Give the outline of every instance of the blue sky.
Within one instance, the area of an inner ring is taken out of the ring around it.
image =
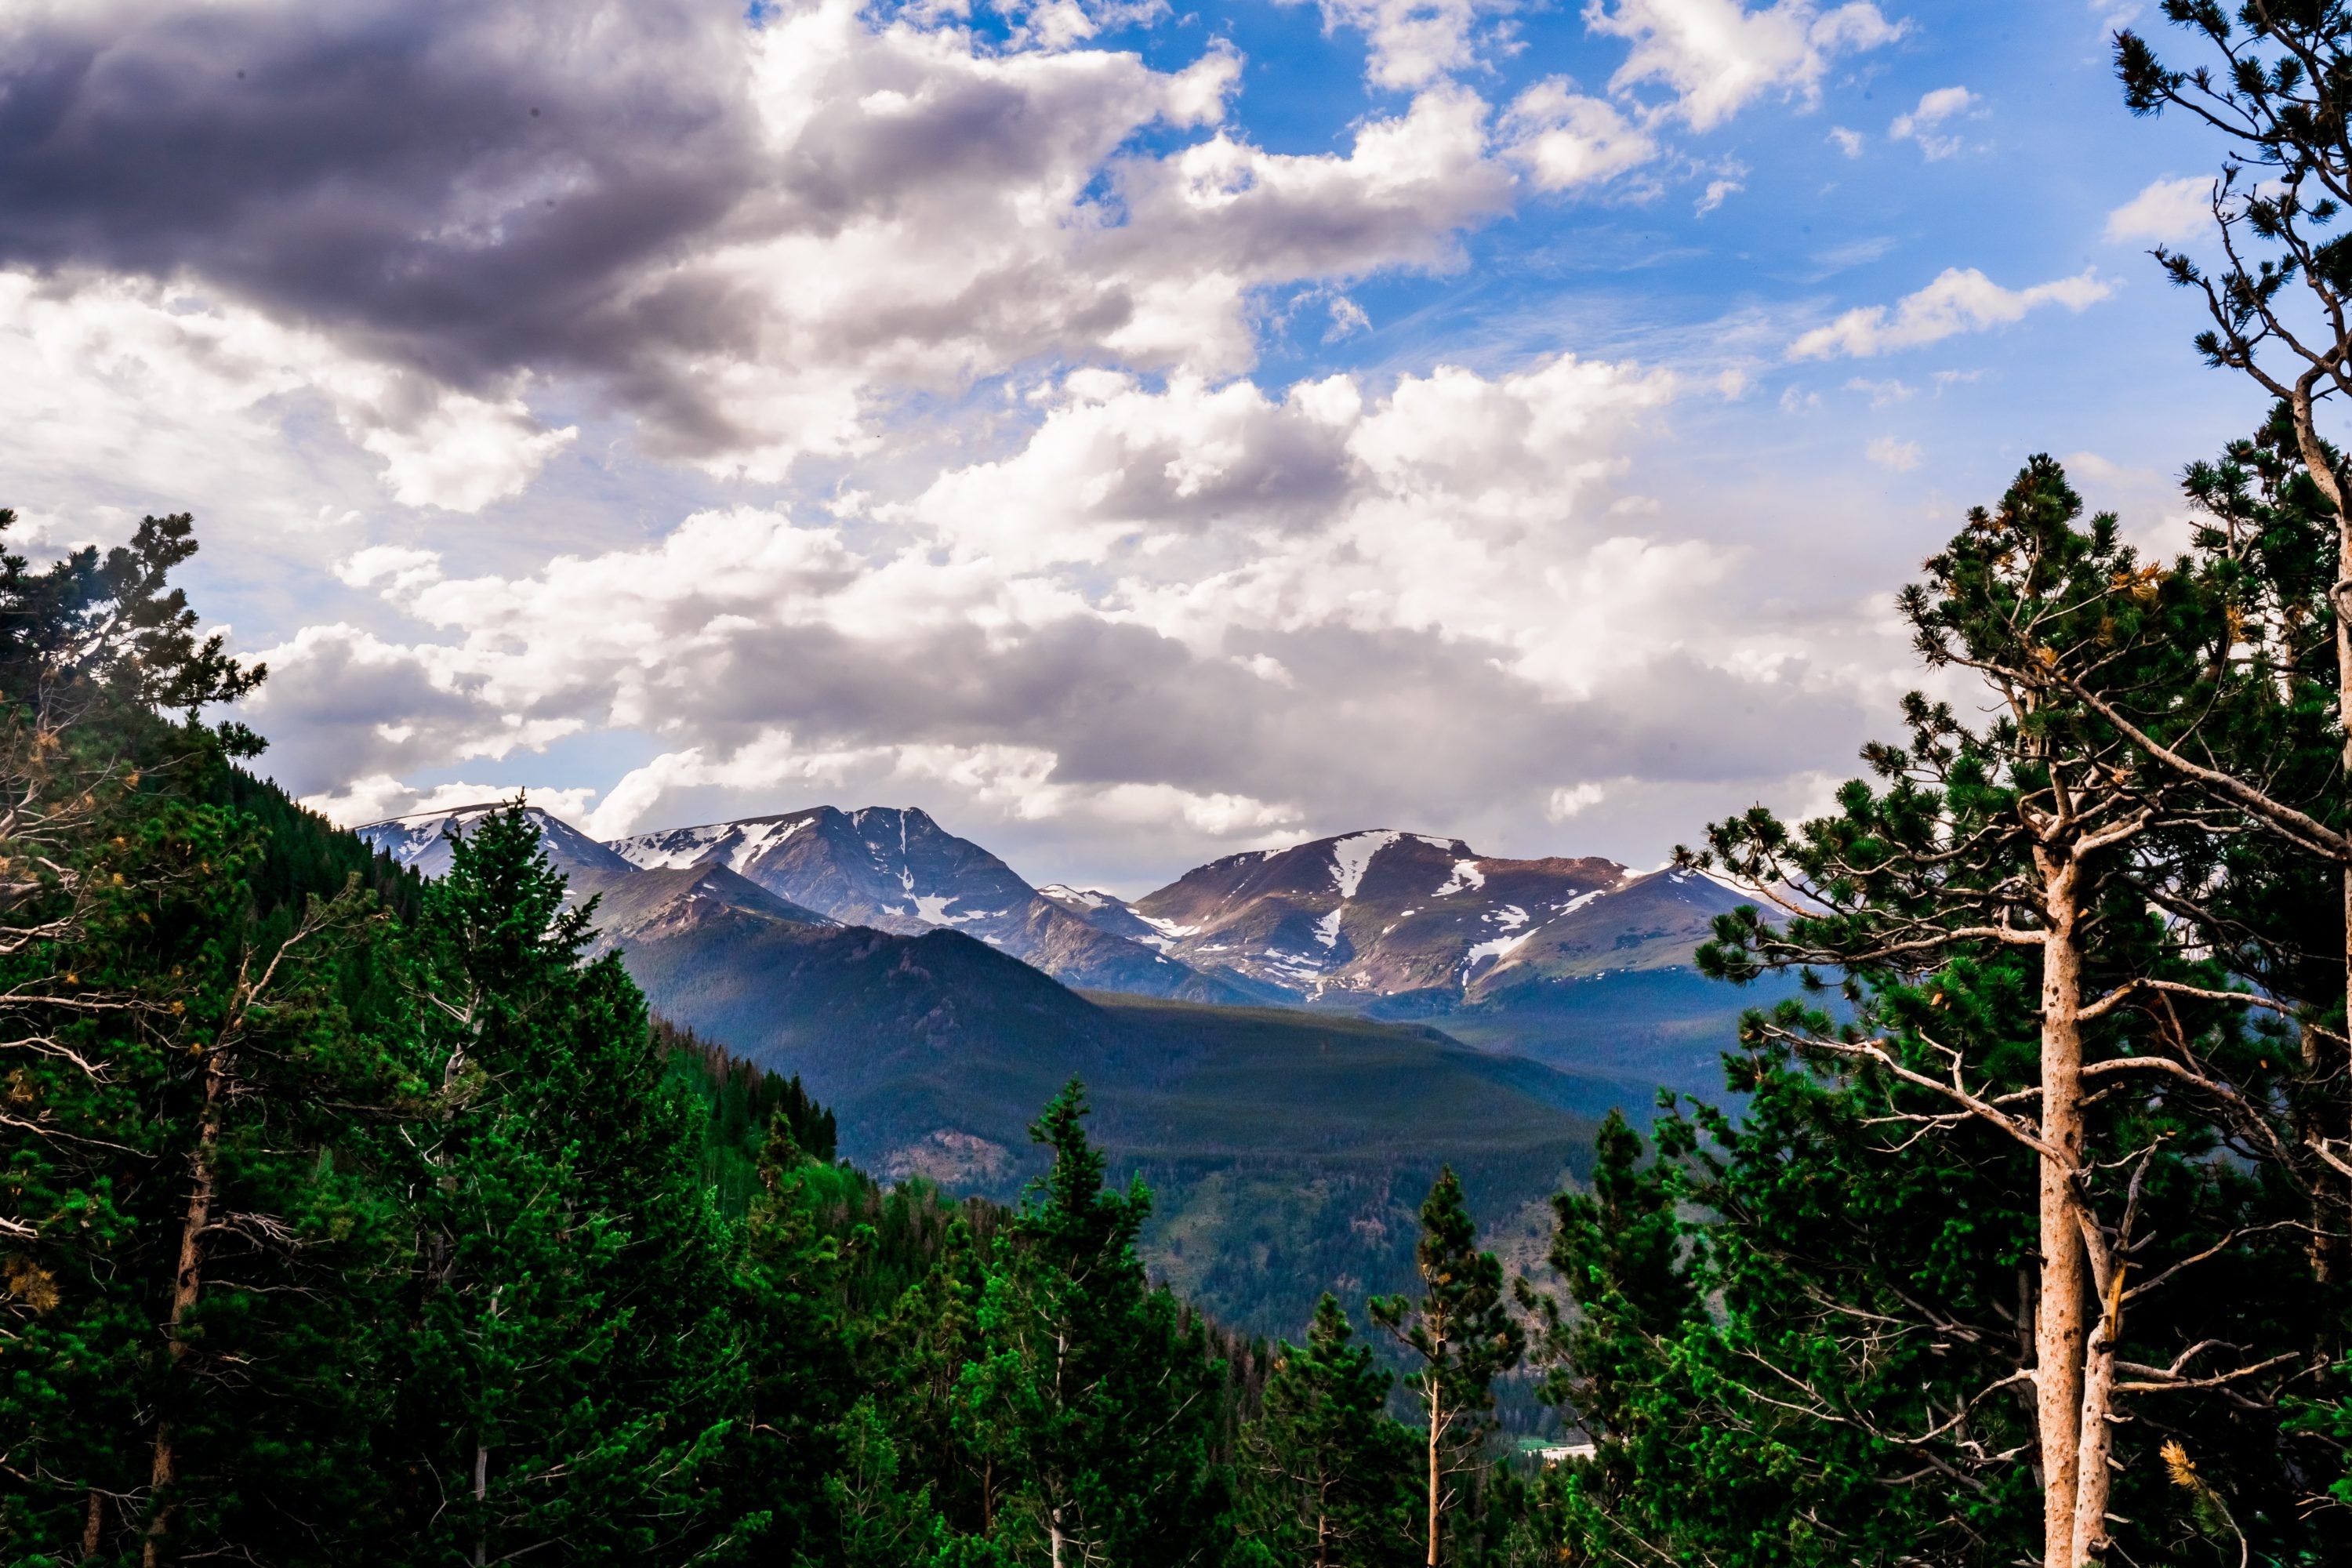
[[[246,4],[16,5],[0,24],[0,494],[37,549],[121,536],[142,510],[198,513],[197,604],[274,673],[253,715],[289,787],[351,822],[520,787],[604,834],[829,803],[922,805],[1033,877],[1139,890],[1231,850],[1375,825],[1464,835],[1492,854],[1606,853],[1643,865],[1747,804],[1817,805],[1913,676],[1887,595],[2032,451],[2053,451],[2152,548],[2181,536],[2172,476],[2261,412],[2189,350],[2194,302],[2163,287],[2147,247],[2194,234],[2193,191],[2220,152],[2191,127],[2123,110],[2106,41],[2145,6],[1634,0],[1549,6],[1374,0],[1203,7],[1074,0],[1008,8],[702,5]]]

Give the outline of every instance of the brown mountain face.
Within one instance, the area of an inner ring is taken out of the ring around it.
[[[640,835],[613,842],[613,852],[647,872],[698,867],[721,867],[782,899],[845,923],[909,936],[942,928],[961,931],[1074,986],[1203,1001],[1241,1001],[1243,994],[1130,937],[1095,923],[1032,888],[1003,861],[975,843],[948,833],[920,809],[877,807],[848,811],[824,806],[783,815]]]
[[[1157,933],[1164,952],[1199,970],[1233,975],[1300,1001],[1349,1004],[1407,997],[1440,1005],[1475,1003],[1532,982],[1688,964],[1713,916],[1737,906],[1740,899],[1705,878],[1668,870],[1637,876],[1613,861],[1595,858],[1515,860],[1478,856],[1462,840],[1390,830],[1371,830],[1218,860],[1133,903],[1131,912]]]

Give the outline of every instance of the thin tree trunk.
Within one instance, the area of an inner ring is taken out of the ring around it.
[[[205,1097],[196,1145],[191,1155],[191,1184],[167,1325],[167,1375],[184,1362],[187,1347],[183,1333],[184,1321],[197,1301],[201,1287],[204,1238],[210,1226],[222,1100],[228,1079],[227,1047],[216,1042],[206,1057]],[[155,1504],[142,1550],[142,1568],[157,1568],[173,1510],[164,1493],[178,1478],[167,1396],[157,1416],[151,1472],[151,1493]]]
[[[1051,1568],[1062,1568],[1065,1538],[1059,1525],[1059,1509],[1049,1510],[1049,1535]]]
[[[2041,1273],[2035,1331],[2037,1397],[2045,1514],[2044,1568],[2076,1568],[2075,1521],[2081,1458],[2085,1331],[2086,1261],[2074,1176],[2079,1169],[2084,1139],[2080,1009],[2081,965],[2077,930],[2081,868],[2077,860],[2044,847],[2036,847],[2045,911],[2041,1037],[2042,1136],[2048,1152],[2040,1158],[2039,1230]]]
[[[86,1521],[80,1545],[80,1560],[87,1561],[97,1555],[102,1541],[103,1522],[103,1496],[97,1488],[88,1489]]]
[[[2346,736],[2341,763],[2352,777],[2352,511],[2316,428],[2312,386],[2316,372],[2299,380],[2288,403],[2301,458],[2309,475],[2337,516],[2338,572],[2331,592],[2338,676],[2337,715]],[[2310,1257],[2317,1282],[2325,1286],[2339,1273],[2336,1226],[2315,1212]],[[2352,861],[2345,863],[2340,876],[2347,1007],[2352,1007]],[[2341,1194],[2341,1184],[2325,1169],[2314,1173],[2315,1207],[2326,1212]],[[2313,1030],[2305,1029],[2306,1068],[2322,1083],[2334,1079],[2318,1058],[2324,1044]],[[2340,1137],[2352,1129],[2352,1116],[2330,1119],[2323,1110],[2320,1138]]]
[[[1428,1473],[1427,1510],[1427,1568],[1437,1568],[1440,1550],[1440,1433],[1442,1422],[1442,1390],[1433,1371],[1429,1375],[1429,1432],[1427,1448]]]
[[[2104,1304],[2098,1327],[2088,1342],[2081,1424],[2077,1485],[2072,1548],[2075,1563],[2096,1563],[2104,1559],[2107,1551],[2106,1513],[2112,1479],[2110,1463],[2113,1426],[2110,1421],[2116,1348],[2120,1334],[2126,1262],[2111,1254],[2106,1279],[2100,1281]]]
[[[487,1495],[487,1475],[490,1448],[478,1440],[473,1470],[473,1495],[477,1507],[477,1519],[473,1562],[477,1568],[482,1568],[487,1560],[487,1547],[486,1531],[481,1521]]]

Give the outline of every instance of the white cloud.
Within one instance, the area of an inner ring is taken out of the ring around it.
[[[1898,379],[1875,380],[1855,377],[1844,384],[1847,389],[1866,394],[1874,409],[1907,400],[1915,395],[1915,389]]]
[[[1630,40],[1632,51],[1611,82],[1616,90],[1655,82],[1671,90],[1674,110],[1696,130],[1710,130],[1764,93],[1778,91],[1809,105],[1815,101],[1831,60],[1842,54],[1878,47],[1901,37],[1907,25],[1889,22],[1874,5],[1858,1],[1824,11],[1811,0],[1783,0],[1752,10],[1741,0],[1589,0],[1583,17],[1592,31]]]
[[[1564,79],[1551,78],[1532,85],[1515,99],[1499,121],[1496,136],[1507,158],[1525,169],[1531,181],[1542,191],[1557,192],[1603,181],[1654,160],[1659,151],[1654,140],[1607,101],[1577,94]]]
[[[1548,799],[1546,816],[1552,822],[1566,821],[1601,803],[1607,797],[1607,790],[1601,785],[1590,782],[1553,789]]]
[[[1561,356],[1499,375],[1446,367],[1381,388],[1339,374],[1281,392],[1179,375],[1159,389],[1097,373],[1069,377],[1030,435],[996,460],[965,465],[851,524],[747,506],[698,512],[657,542],[563,557],[526,574],[455,575],[430,551],[381,546],[351,555],[342,571],[414,624],[410,641],[327,625],[258,652],[275,670],[251,716],[281,741],[278,776],[349,816],[408,805],[398,782],[469,756],[527,766],[526,752],[580,731],[634,731],[655,752],[595,803],[596,832],[835,800],[915,800],[979,829],[1150,841],[1164,859],[1308,830],[1308,807],[1358,816],[1491,808],[1498,789],[1538,801],[1570,768],[1644,778],[1787,752],[1808,728],[1787,715],[1851,700],[1780,626],[1741,631],[1739,551],[1688,536],[1654,500],[1622,489],[1629,450],[1682,384],[1638,366]],[[1735,715],[1694,754],[1676,716],[1694,705]],[[1381,722],[1416,743],[1365,755],[1361,724],[1374,693]]]
[[[2183,243],[2205,234],[2212,225],[2211,195],[2214,182],[2209,177],[2164,178],[2152,182],[2129,201],[2110,213],[2105,225],[2105,237],[2111,241],[2149,240],[2168,245]]]
[[[610,839],[657,822],[663,805],[684,792],[712,787],[769,791],[796,783],[831,791],[851,786],[872,795],[928,783],[948,785],[968,807],[1006,821],[1076,820],[1131,828],[1185,828],[1213,838],[1248,837],[1253,843],[1292,827],[1299,819],[1298,808],[1228,794],[1202,794],[1163,784],[1120,783],[1103,787],[1056,782],[1059,758],[1050,751],[1022,745],[886,744],[851,748],[803,748],[788,730],[768,730],[724,756],[711,757],[699,748],[664,754],[626,774],[586,824],[593,834]]]
[[[408,785],[389,774],[376,774],[355,780],[340,791],[303,797],[301,804],[342,826],[358,826],[395,817],[451,810],[480,804],[510,801],[520,793],[529,804],[575,826],[586,826],[592,818],[590,803],[597,793],[593,788],[561,788],[452,783],[424,788]]]
[[[1843,127],[1832,126],[1828,133],[1828,138],[1847,159],[1858,158],[1864,149],[1865,139],[1862,133]]]
[[[1904,298],[1894,307],[1860,307],[1800,336],[1789,348],[1790,358],[1867,357],[1937,342],[1958,333],[2014,322],[2036,308],[2055,303],[2076,312],[2111,296],[2115,286],[2092,270],[2018,290],[1995,284],[1977,268],[1948,268],[1923,289]]]
[[[1479,30],[1487,18],[1515,8],[1512,0],[1319,0],[1326,29],[1347,27],[1363,32],[1368,43],[1367,79],[1383,88],[1419,88],[1476,64]]]
[[[1894,119],[1887,132],[1892,141],[1916,141],[1927,160],[1933,161],[1951,156],[1963,149],[1964,138],[1944,127],[1954,118],[1980,110],[1981,99],[1961,85],[1927,91],[1913,110]]]
[[[1172,70],[1084,40],[1160,7],[1054,4],[1019,8],[1009,41],[980,37],[958,6],[878,13],[856,0],[783,0],[750,28],[688,0],[645,0],[616,19],[599,50],[564,52],[577,23],[551,6],[478,9],[421,0],[411,23],[437,45],[387,66],[412,95],[471,125],[549,97],[551,125],[514,147],[418,123],[410,166],[284,176],[289,189],[368,181],[370,230],[357,238],[254,178],[255,156],[215,168],[193,142],[187,179],[220,187],[218,201],[125,203],[54,222],[186,229],[125,235],[125,276],[166,246],[192,257],[184,296],[223,321],[224,346],[259,363],[239,379],[236,406],[275,396],[321,395],[401,503],[474,510],[515,493],[576,435],[535,419],[528,399],[550,395],[630,417],[646,454],[761,482],[780,479],[799,458],[868,452],[908,397],[959,396],[987,379],[1085,363],[1229,376],[1253,364],[1263,292],[1457,264],[1459,234],[1510,207],[1521,167],[1547,189],[1599,178],[1648,156],[1643,137],[1597,106],[1511,121],[1511,163],[1492,140],[1492,106],[1450,79],[1479,12],[1473,0],[1362,6],[1391,81],[1419,89],[1403,109],[1362,121],[1335,152],[1271,153],[1225,123],[1243,61],[1222,42]],[[255,51],[287,53],[285,79],[391,0],[365,0],[312,28],[291,0],[126,10],[102,26],[112,80],[151,67],[217,87]],[[217,115],[263,151],[294,159],[344,123],[296,123],[309,97],[245,98]],[[147,170],[163,131],[95,151]],[[49,17],[43,45],[81,58],[78,24]],[[85,286],[160,308],[161,289],[100,279]],[[383,247],[380,265],[317,278],[364,241]],[[202,333],[157,320],[149,335]],[[106,184],[51,178],[46,191]]]
[[[1891,437],[1883,436],[1874,438],[1867,445],[1866,455],[1871,462],[1897,472],[1906,472],[1917,467],[1923,458],[1922,450],[1917,442],[1899,441]]]
[[[10,477],[26,489],[85,501],[90,488],[134,486],[156,494],[213,494],[251,504],[258,474],[236,472],[260,451],[283,465],[286,426],[306,398],[323,408],[346,437],[382,460],[382,485],[402,504],[470,512],[523,489],[574,433],[541,426],[517,393],[488,399],[440,385],[421,375],[348,353],[320,333],[284,327],[258,310],[219,301],[192,284],[163,285],[113,276],[0,269],[0,418],[11,432]]]
[[[1728,196],[1744,189],[1744,185],[1738,179],[1718,178],[1710,181],[1695,207],[1695,216],[1704,216],[1719,207]]]

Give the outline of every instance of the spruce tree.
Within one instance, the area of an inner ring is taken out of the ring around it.
[[[1149,1286],[1135,1247],[1150,1199],[1139,1178],[1123,1193],[1104,1187],[1105,1158],[1084,1136],[1085,1092],[1075,1080],[1045,1110],[1031,1135],[1053,1152],[1053,1163],[1003,1232],[979,1315],[987,1352],[961,1379],[961,1430],[1002,1480],[992,1507],[991,1539],[1016,1555],[1034,1549],[1055,1568],[1098,1560],[1143,1566],[1214,1563],[1228,1550],[1225,1485],[1209,1459],[1222,1369],[1208,1356],[1200,1325],[1184,1328],[1172,1295]]]
[[[1406,1381],[1423,1411],[1423,1547],[1425,1563],[1433,1568],[1442,1559],[1444,1516],[1459,1503],[1480,1470],[1484,1446],[1496,1428],[1492,1383],[1517,1364],[1525,1348],[1525,1332],[1508,1310],[1499,1259],[1475,1247],[1475,1228],[1457,1177],[1446,1166],[1423,1205],[1415,1261],[1423,1289],[1417,1300],[1400,1295],[1376,1298],[1368,1305],[1371,1319],[1420,1363]]]
[[[1417,1556],[1411,1436],[1385,1412],[1395,1374],[1379,1365],[1369,1345],[1358,1340],[1339,1300],[1328,1292],[1319,1300],[1304,1345],[1281,1344],[1263,1396],[1262,1414],[1244,1432],[1243,1453],[1254,1539],[1279,1563],[1312,1568],[1365,1568],[1408,1563]]]
[[[420,988],[436,1097],[418,1169],[419,1258],[399,1436],[427,1551],[482,1563],[547,1548],[684,1558],[730,1539],[717,1463],[742,1410],[746,1393],[724,1227],[701,1181],[698,1115],[666,1073],[638,993],[612,953],[592,959],[593,903],[572,905],[520,803],[454,837],[451,872],[425,891]]]

